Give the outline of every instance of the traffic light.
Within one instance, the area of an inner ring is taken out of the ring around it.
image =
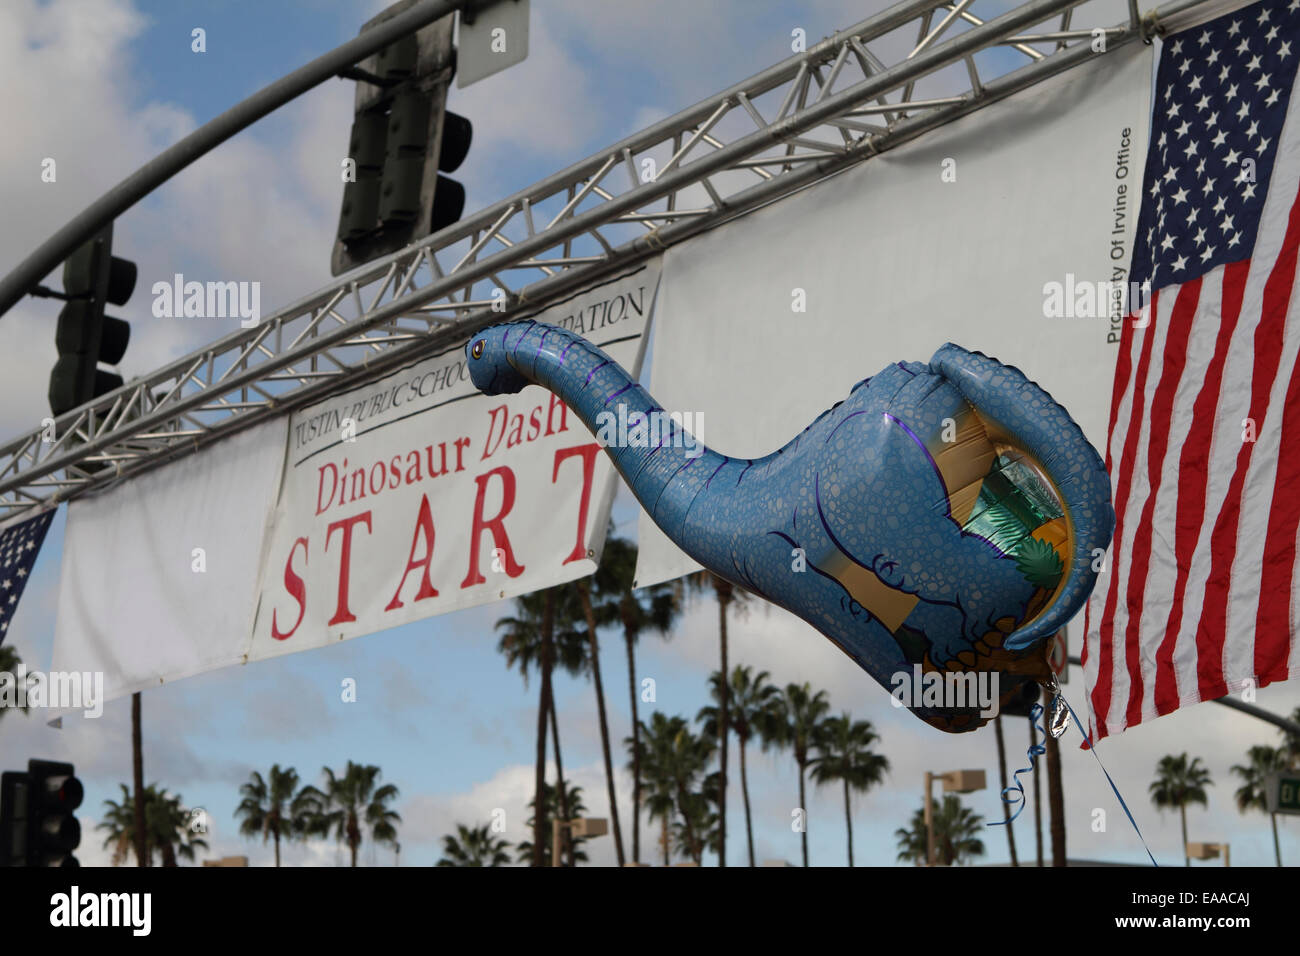
[[[357,81],[355,113],[344,170],[344,188],[337,238],[331,259],[331,271],[336,276],[358,265],[400,249],[459,220],[465,204],[465,187],[440,173],[454,171],[464,162],[472,140],[472,124],[464,117],[446,110],[447,93],[455,73],[455,51],[452,41],[452,16],[447,16],[395,42],[341,75]],[[406,8],[401,2],[364,25],[363,32]]]
[[[45,866],[76,867],[80,864],[72,852],[79,846],[81,835],[80,823],[72,813],[83,803],[84,791],[72,764],[29,759],[28,778],[27,844],[27,866]]]
[[[48,395],[51,411],[58,416],[120,386],[123,381],[120,376],[99,368],[100,363],[115,365],[121,361],[129,342],[130,326],[126,321],[104,315],[105,304],[124,305],[133,293],[138,269],[134,263],[111,254],[112,227],[111,223],[73,254],[64,264],[63,279],[65,303],[58,318],[56,341],[59,357],[51,374]]]
[[[72,852],[79,846],[81,835],[80,823],[73,814],[83,801],[84,791],[72,764],[31,759],[26,773],[6,770],[0,778],[0,866],[63,867],[79,867],[79,862]]]

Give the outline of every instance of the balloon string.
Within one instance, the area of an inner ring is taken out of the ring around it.
[[[1014,771],[1012,785],[1001,790],[1000,799],[1006,804],[1017,805],[1014,813],[1004,820],[988,822],[987,826],[1006,825],[1014,821],[1026,806],[1026,797],[1023,784],[1019,780],[1020,774],[1035,771],[1037,758],[1047,752],[1043,743],[1033,743],[1027,749],[1026,754],[1029,760],[1029,766]],[[1045,711],[1039,702],[1030,706],[1029,717],[1031,724],[1035,725],[1045,741],[1046,733],[1041,726],[1035,723]]]
[[[1033,772],[1036,768],[1036,759],[1047,752],[1043,743],[1034,743],[1026,750],[1030,766],[1015,771],[1013,775],[1013,785],[1002,789],[1000,796],[1004,803],[1017,805],[1015,811],[1005,820],[988,822],[988,826],[1006,825],[1015,820],[1025,807],[1026,799],[1023,784],[1018,780],[1020,773]],[[1093,755],[1149,857],[1153,866],[1159,867],[1120,791],[1101,761],[1089,736],[1069,702],[1061,695],[1060,699],[1068,709],[1085,742],[1086,749]],[[1032,724],[1044,713],[1042,705],[1035,702],[1030,709],[1029,718]],[[1042,726],[1035,724],[1044,741],[1047,735]]]
[[[1158,868],[1158,865],[1137,824],[1118,788],[1101,761],[1091,740],[1074,710],[1062,696],[1062,700],[1070,711],[1072,718],[1079,727],[1087,748],[1093,755],[1116,796],[1130,823],[1137,834],[1153,866]]]

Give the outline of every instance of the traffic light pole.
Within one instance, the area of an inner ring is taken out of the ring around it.
[[[55,233],[0,282],[0,316],[41,283],[42,279],[99,231],[155,189],[202,156],[258,120],[404,36],[440,18],[471,5],[471,0],[418,0],[410,8],[292,72],[234,106],[155,157],[86,208]]]

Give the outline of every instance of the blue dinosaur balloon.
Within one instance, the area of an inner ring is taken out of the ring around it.
[[[618,364],[583,338],[552,325],[528,321],[491,326],[470,339],[466,346],[473,383],[486,394],[514,393],[534,382],[554,392],[598,435],[614,414],[646,427],[642,439],[607,444],[607,452],[647,513],[682,550],[712,572],[797,614],[818,629],[922,719],[949,732],[972,730],[986,722],[994,711],[919,695],[909,700],[897,692],[913,675],[997,673],[1002,704],[1017,696],[1027,681],[1048,679],[1046,651],[1049,639],[1083,606],[1094,584],[1094,551],[1108,547],[1115,523],[1105,465],[1068,414],[1019,370],[948,343],[928,363],[900,362],[863,381],[785,446],[757,459],[731,458],[695,443]]]

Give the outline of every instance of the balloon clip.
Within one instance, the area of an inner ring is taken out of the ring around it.
[[[1059,739],[1066,731],[1070,725],[1071,720],[1069,708],[1065,701],[1056,676],[1054,672],[1045,686],[1052,698],[1050,706],[1047,731],[1053,739]]]

